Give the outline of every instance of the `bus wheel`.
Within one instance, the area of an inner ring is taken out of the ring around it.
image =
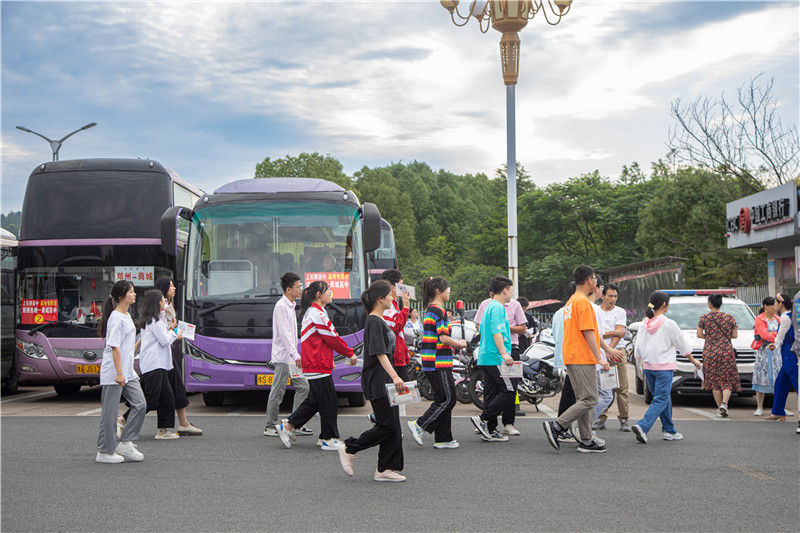
[[[363,393],[359,393],[348,393],[347,395],[348,405],[351,407],[363,407],[366,402],[365,397]]]
[[[224,402],[225,396],[225,392],[217,391],[212,392],[203,392],[203,399],[206,406],[212,407],[221,406]]]
[[[19,378],[16,369],[16,364],[13,358],[10,369],[8,378],[2,384],[4,388],[4,394],[8,395],[12,395],[18,393],[19,382]]]
[[[81,386],[80,384],[63,384],[55,384],[54,387],[56,393],[60,396],[73,396],[78,395],[80,390]]]

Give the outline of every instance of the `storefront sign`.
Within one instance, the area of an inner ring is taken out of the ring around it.
[[[135,286],[148,287],[152,287],[154,284],[154,267],[141,267],[135,266],[131,267],[123,266],[115,267],[115,282],[122,280],[131,281]]]
[[[307,272],[305,275],[305,285],[307,287],[311,283],[315,281],[324,281],[329,285],[333,293],[333,299],[351,299],[349,273],[319,272]]]
[[[726,215],[727,247],[732,248],[760,246],[780,240],[789,241],[798,237],[800,225],[796,222],[798,211],[798,192],[796,183],[793,181],[726,204]]]
[[[732,234],[740,232],[745,233],[765,227],[789,222],[794,219],[790,214],[790,198],[780,198],[767,203],[750,207],[741,207],[738,217],[732,217],[727,220],[727,231]]]
[[[52,321],[56,321],[58,318],[57,300],[53,299],[42,300],[34,299],[23,299],[21,309],[21,324],[41,324]]]

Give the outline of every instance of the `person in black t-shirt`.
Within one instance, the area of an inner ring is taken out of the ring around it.
[[[393,384],[398,393],[408,392],[405,383],[398,375],[393,364],[393,359],[396,337],[383,319],[383,313],[392,306],[391,284],[385,280],[379,280],[372,283],[362,295],[361,300],[369,315],[366,320],[364,332],[363,355],[364,365],[361,380],[363,392],[373,408],[376,424],[356,438],[352,437],[347,438],[339,449],[340,462],[345,472],[352,477],[355,453],[379,445],[378,466],[374,476],[374,481],[401,482],[407,479],[398,472],[403,470],[403,458],[401,426],[398,406],[391,407],[387,394],[386,385]]]

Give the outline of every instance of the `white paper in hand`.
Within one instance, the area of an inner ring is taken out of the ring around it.
[[[190,340],[195,340],[195,334],[196,326],[192,324],[178,320],[177,331],[179,333],[183,332],[183,338]]]
[[[515,361],[511,366],[507,365],[504,363],[497,366],[500,371],[501,377],[523,377],[522,361]]]
[[[607,390],[618,389],[619,387],[619,382],[617,372],[617,367],[613,366],[606,371],[600,371],[599,376],[599,385],[601,389]]]
[[[417,382],[415,380],[410,382],[405,382],[407,390],[405,393],[400,394],[398,393],[394,384],[387,384],[385,385],[389,401],[391,406],[420,402],[421,400]]]

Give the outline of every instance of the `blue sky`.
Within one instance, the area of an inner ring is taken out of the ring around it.
[[[61,160],[86,157],[137,157],[157,159],[208,192],[229,181],[252,177],[257,162],[307,151],[328,154],[340,160],[349,175],[362,167],[417,160],[458,173],[493,173],[506,158],[505,93],[499,65],[499,32],[480,33],[474,20],[458,29],[438,2],[0,2],[2,48],[2,212],[20,209],[28,174],[39,163],[52,159],[50,149],[42,139],[14,128],[21,125],[55,139],[91,121],[99,125],[69,138],[60,151]],[[645,168],[666,154],[671,100],[734,94],[737,88],[761,72],[774,79],[780,114],[785,124],[797,124],[800,89],[800,9],[797,2],[678,2],[577,0],[559,26],[550,26],[538,14],[522,32],[520,76],[517,88],[517,158],[540,186],[595,170],[616,177],[624,165],[636,160]]]

